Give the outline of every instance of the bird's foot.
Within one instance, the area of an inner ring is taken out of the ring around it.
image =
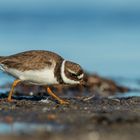
[[[69,105],[69,102],[68,101],[60,100],[59,99],[59,103],[62,105]]]
[[[7,101],[11,103],[14,102],[11,98],[7,98]]]

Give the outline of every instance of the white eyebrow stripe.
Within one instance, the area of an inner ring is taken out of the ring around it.
[[[85,74],[80,74],[82,75],[78,76],[78,79],[82,79],[84,75]]]
[[[67,69],[70,73],[75,74],[77,74],[75,72],[69,69]]]

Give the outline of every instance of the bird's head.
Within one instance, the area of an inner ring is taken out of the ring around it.
[[[84,72],[80,65],[73,62],[67,61],[64,60],[61,67],[61,76],[65,84],[84,84],[84,79],[83,81],[84,77]]]

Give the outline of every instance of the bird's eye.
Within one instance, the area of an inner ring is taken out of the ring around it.
[[[77,77],[77,75],[73,73],[70,74],[74,77]]]

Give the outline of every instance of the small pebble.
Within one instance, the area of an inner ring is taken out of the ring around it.
[[[47,97],[47,99],[43,99],[39,102],[46,103],[48,103],[46,104],[50,103],[50,101]]]

